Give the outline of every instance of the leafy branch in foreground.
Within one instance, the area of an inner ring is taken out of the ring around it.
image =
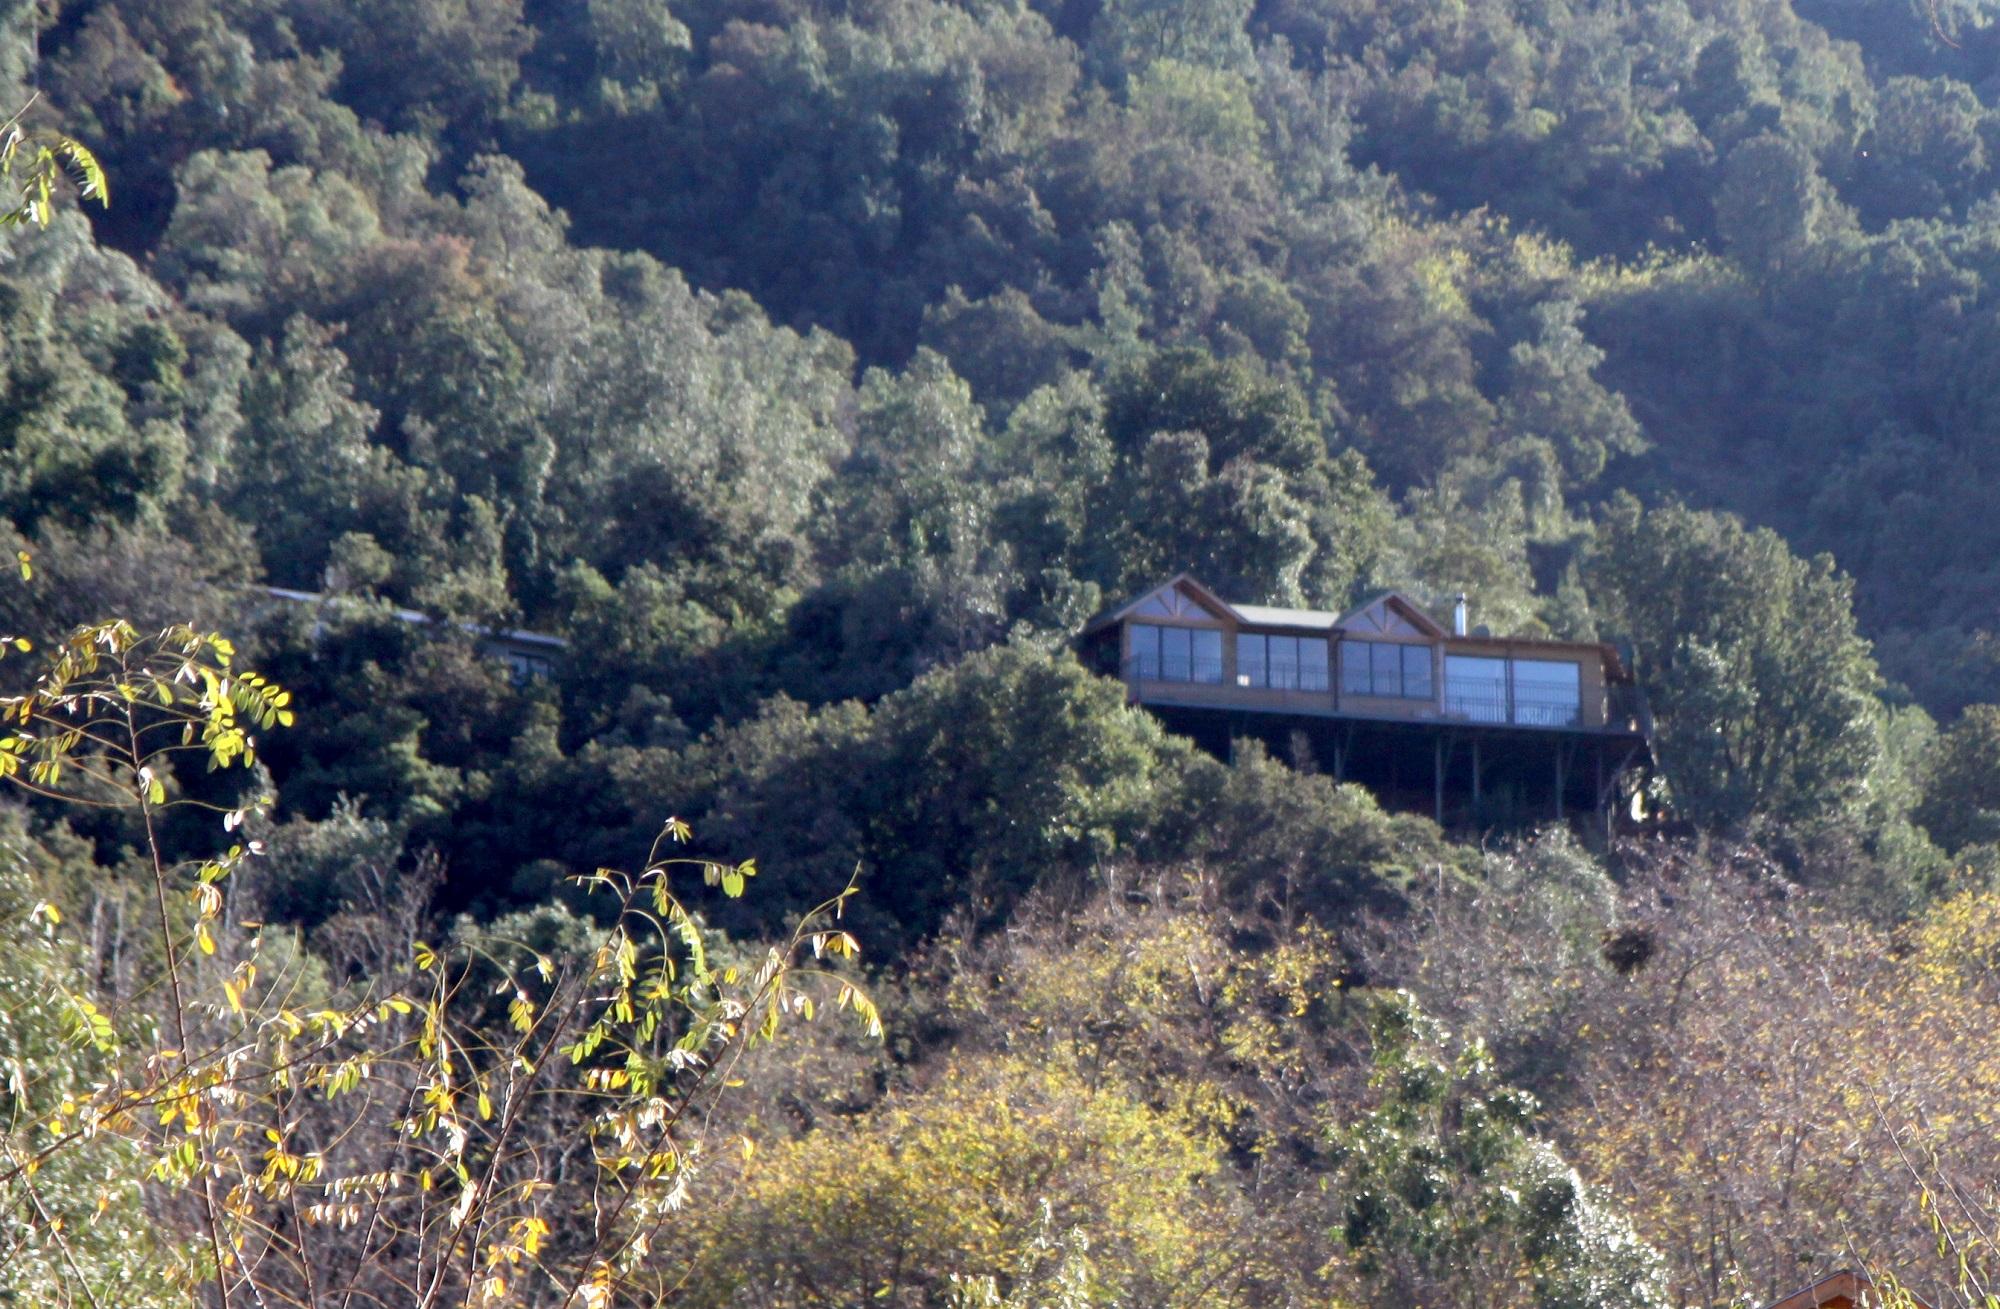
[[[265,798],[234,806],[188,796],[177,773],[193,762],[216,771],[254,763],[257,732],[290,725],[290,695],[257,675],[234,670],[228,641],[181,626],[147,636],[117,621],[76,631],[28,693],[0,700],[0,775],[38,796],[127,812],[140,836],[155,918],[150,974],[120,1002],[72,975],[53,1003],[92,1076],[58,1076],[12,1060],[0,1128],[0,1205],[20,1249],[49,1270],[51,1303],[131,1304],[130,1288],[97,1275],[72,1240],[113,1207],[159,1216],[163,1283],[199,1305],[606,1305],[657,1300],[678,1278],[651,1255],[702,1162],[703,1126],[744,1050],[829,1001],[880,1033],[873,1003],[837,970],[857,945],[835,922],[852,886],[827,902],[782,941],[738,963],[717,962],[703,926],[669,884],[688,872],[736,897],[755,867],[661,855],[690,832],[671,820],[639,874],[601,870],[581,880],[607,902],[598,927],[554,946],[486,937],[437,948],[404,937],[395,974],[336,980],[293,940],[229,918],[228,879],[261,851],[249,840],[216,857],[175,863],[164,852],[167,811],[197,805],[235,831]],[[112,1161],[99,1194],[52,1193],[44,1182],[79,1155]],[[63,915],[48,903],[15,909],[41,941],[55,940]]]
[[[108,177],[91,149],[63,133],[26,128],[23,123],[37,95],[0,126],[0,179],[15,181],[18,202],[0,214],[0,227],[30,223],[45,229],[54,215],[54,197],[57,186],[67,178],[81,199],[108,206],[109,196]]]

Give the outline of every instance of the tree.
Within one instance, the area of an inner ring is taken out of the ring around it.
[[[1537,1103],[1528,1093],[1497,1083],[1486,1050],[1476,1039],[1460,1044],[1401,992],[1380,997],[1372,1023],[1375,1106],[1333,1134],[1345,1210],[1339,1227],[1361,1275],[1378,1298],[1403,1303],[1478,1305],[1528,1289],[1527,1302],[1546,1309],[1602,1309],[1633,1304],[1663,1309],[1669,1302],[1659,1257],[1553,1149],[1528,1131]]]
[[[193,1303],[317,1303],[338,1293],[422,1305],[559,1303],[595,1306],[656,1294],[671,1277],[646,1256],[681,1207],[702,1160],[701,1122],[744,1049],[775,1034],[784,1017],[813,1011],[816,992],[878,1028],[873,1006],[850,982],[797,961],[854,952],[853,937],[829,924],[804,927],[780,944],[730,960],[667,884],[684,871],[739,896],[756,866],[677,858],[662,847],[688,838],[685,825],[670,821],[639,876],[602,870],[586,882],[612,894],[604,926],[429,944],[393,938],[407,963],[351,986],[331,985],[308,959],[232,913],[232,877],[260,853],[253,840],[214,857],[174,860],[169,823],[182,811],[206,812],[234,831],[269,802],[220,793],[186,765],[225,771],[255,763],[258,733],[291,725],[290,693],[234,666],[228,641],[181,626],[147,636],[116,620],[76,631],[28,691],[0,700],[0,776],[41,800],[124,810],[136,825],[154,921],[143,977],[118,997],[57,972],[64,1020],[98,1066],[86,1084],[61,1064],[33,1066],[0,1024],[12,1112],[0,1140],[0,1203],[30,1251],[61,1266],[61,1295],[92,1304],[125,1301],[113,1260],[82,1261],[67,1234],[89,1232],[88,1205],[124,1205],[135,1192],[160,1219],[161,1273]],[[65,1183],[80,1157],[125,1161],[94,1198]],[[34,934],[63,920],[58,907],[43,902],[11,927]],[[549,1179],[578,1166],[590,1197]],[[9,954],[0,991],[16,990],[21,956]],[[49,973],[46,949],[25,960]]]
[[[1732,517],[1672,506],[1645,512],[1628,497],[1614,506],[1591,561],[1592,589],[1603,598],[1606,628],[1633,641],[1637,674],[1653,703],[1660,761],[1680,810],[1700,824],[1731,826],[1759,814],[1786,821],[1830,817],[1856,802],[1881,753],[1876,669],[1867,642],[1856,633],[1851,604],[1852,585],[1827,556],[1800,560],[1770,530],[1749,530]]]
[[[1956,851],[1968,845],[2000,842],[2000,705],[1971,705],[1937,740],[1929,758],[1922,799],[1911,815],[1947,850]]]
[[[897,1096],[848,1124],[829,1124],[744,1163],[734,1203],[711,1210],[690,1232],[692,1272],[683,1295],[691,1305],[871,1303],[906,1309],[943,1302],[954,1277],[1011,1276],[1032,1255],[1048,1224],[1094,1230],[1090,1258],[1093,1281],[1107,1300],[1162,1306],[1234,1303],[1231,1250],[1213,1237],[1224,1203],[1206,1183],[1219,1165],[1213,1138],[1114,1086],[1092,1081],[1055,1060],[985,1057],[950,1061],[920,1090]]]
[[[1583,312],[1575,302],[1555,301],[1537,305],[1533,312],[1535,335],[1510,347],[1508,388],[1500,406],[1500,424],[1514,439],[1539,438],[1555,444],[1561,453],[1566,485],[1587,487],[1601,476],[1611,458],[1639,454],[1647,444],[1623,397],[1603,387],[1594,376],[1606,354],[1586,339],[1578,324]]]
[[[1715,200],[1717,230],[1730,254],[1753,272],[1776,278],[1795,270],[1807,251],[1852,219],[1822,176],[1808,147],[1796,139],[1768,132],[1738,144],[1729,153]]]
[[[1236,360],[1219,360],[1195,348],[1156,351],[1114,374],[1104,400],[1103,432],[1122,459],[1113,476],[1115,499],[1092,516],[1089,575],[1109,589],[1126,594],[1181,570],[1190,570],[1226,594],[1277,603],[1306,600],[1338,606],[1380,549],[1390,516],[1365,461],[1350,451],[1332,458],[1323,433],[1298,389]]]
[[[72,528],[133,522],[155,511],[176,492],[189,449],[185,435],[175,424],[146,421],[146,403],[128,392],[113,368],[94,367],[88,327],[79,333],[55,295],[11,279],[0,285],[0,513],[26,531],[48,521]]]
[[[1980,1123],[2000,1091],[1992,967],[2000,917],[1992,893],[1968,892],[1944,900],[1891,935],[1775,882],[1754,851],[1715,845],[1705,857],[1686,852],[1627,870],[1626,927],[1609,941],[1618,969],[1587,960],[1548,987],[1572,994],[1567,1091],[1553,1088],[1552,1124],[1581,1169],[1619,1196],[1642,1234],[1669,1257],[1675,1303],[1768,1302],[1800,1284],[1803,1270],[1865,1263],[1893,1273],[1930,1303],[1980,1304],[1980,1295],[1948,1301],[1964,1251],[1981,1281],[1992,1277],[1984,1220],[1969,1228],[1961,1204],[1977,1205],[1995,1165],[1994,1141]],[[1952,1237],[1941,1243],[1932,1216],[1941,1217]]]
[[[1171,827],[1152,846],[1165,857],[1184,851],[1208,863],[1231,904],[1256,905],[1285,919],[1309,917],[1327,925],[1354,923],[1373,913],[1395,913],[1409,888],[1460,864],[1460,856],[1427,818],[1386,813],[1363,787],[1338,784],[1324,773],[1301,770],[1310,760],[1277,761],[1255,739],[1235,742],[1229,767],[1206,766],[1192,770],[1186,785],[1188,812],[1199,815],[1190,832]]]
[[[1091,47],[1115,79],[1116,73],[1141,74],[1163,61],[1235,70],[1249,62],[1251,55],[1246,30],[1252,6],[1242,0],[1113,0],[1101,7],[1092,31]]]
[[[29,1182],[18,1178],[5,1188],[0,1210],[8,1230],[6,1284],[10,1293],[37,1303],[64,1306],[90,1304],[93,1289],[117,1287],[122,1305],[164,1305],[174,1297],[169,1268],[183,1253],[181,1239],[149,1220],[140,1189],[132,1183],[150,1161],[133,1142],[106,1135],[46,1159]],[[73,997],[88,995],[96,968],[85,947],[60,929],[60,916],[42,896],[36,881],[49,877],[52,851],[36,840],[24,810],[11,806],[0,815],[6,859],[0,866],[0,919],[11,933],[7,958],[0,966],[0,1062],[7,1069],[8,1089],[0,1095],[0,1107],[13,1121],[66,1097],[86,1096],[110,1063],[101,1052],[77,1042],[81,1014]],[[25,1161],[22,1136],[10,1130],[0,1141],[0,1167],[17,1170]],[[54,1218],[86,1217],[58,1230]]]

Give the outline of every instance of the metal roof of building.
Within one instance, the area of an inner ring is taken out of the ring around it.
[[[1312,610],[1232,603],[1231,607],[1243,624],[1255,626],[1273,626],[1292,627],[1323,631],[1332,630],[1340,616],[1330,611]]]

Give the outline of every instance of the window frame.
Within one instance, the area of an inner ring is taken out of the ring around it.
[[[1526,725],[1559,727],[1576,725],[1582,721],[1582,665],[1576,661],[1559,659],[1514,658],[1509,660],[1510,700],[1513,721]],[[1565,668],[1567,676],[1557,679],[1523,678],[1522,673],[1529,668]],[[1535,695],[1523,696],[1523,684],[1536,687],[1560,686],[1568,695],[1562,698]]]
[[[1374,640],[1363,637],[1343,637],[1339,642],[1339,670],[1342,695],[1433,703],[1436,699],[1435,652],[1431,643]],[[1413,665],[1422,668],[1421,681],[1411,676]],[[1377,666],[1385,661],[1394,663],[1393,669]]]
[[[1511,724],[1514,720],[1512,697],[1512,661],[1509,657],[1453,653],[1448,651],[1446,655],[1445,681],[1443,701],[1446,711],[1475,722]],[[1464,678],[1468,687],[1482,687],[1497,693],[1497,698],[1489,703],[1486,694],[1468,695],[1466,689],[1455,689],[1453,662],[1461,664],[1498,665],[1497,674],[1488,673],[1473,678],[1468,671],[1459,675]]]
[[[1308,634],[1238,631],[1236,646],[1237,662],[1236,671],[1242,685],[1252,688],[1323,693],[1329,690],[1330,643],[1327,638]],[[1290,656],[1281,663],[1277,652],[1282,647]],[[1281,667],[1287,671],[1282,678],[1277,671]],[[1313,685],[1316,676],[1320,684]]]
[[[1264,634],[1238,631],[1235,636],[1236,672],[1239,685],[1255,688],[1268,688],[1268,636]]]
[[[1220,685],[1224,679],[1222,628],[1215,626],[1155,623],[1134,621],[1127,623],[1124,640],[1125,658],[1131,674],[1140,680],[1212,685]]]
[[[1435,653],[1432,646],[1404,643],[1401,674],[1402,698],[1430,702],[1436,700]],[[1412,679],[1411,672],[1413,662],[1421,667],[1421,690],[1411,690]],[[1412,654],[1420,657],[1413,661]]]

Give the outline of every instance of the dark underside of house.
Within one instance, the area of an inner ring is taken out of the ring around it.
[[[1609,830],[1629,819],[1631,790],[1651,759],[1643,735],[1620,731],[1580,732],[1477,723],[1409,721],[1281,713],[1179,704],[1148,703],[1144,706],[1169,730],[1188,737],[1209,753],[1228,760],[1245,740],[1259,741],[1275,759],[1368,788],[1386,808],[1427,814],[1448,827],[1484,830],[1518,828],[1568,819]]]

